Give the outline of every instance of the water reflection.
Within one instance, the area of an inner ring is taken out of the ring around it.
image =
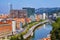
[[[49,35],[51,30],[52,30],[52,26],[49,24],[44,24],[43,26],[38,28],[34,31],[34,36],[29,40],[36,40],[47,37],[48,33]]]
[[[45,23],[43,26],[45,30]]]

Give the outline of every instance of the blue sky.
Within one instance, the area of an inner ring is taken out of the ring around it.
[[[0,0],[0,14],[3,13],[9,13],[9,6],[10,8],[9,4],[11,3],[13,5],[13,9],[22,9],[24,7],[32,7],[37,9],[38,8],[45,8],[50,7],[48,8],[53,7],[60,7],[60,0]]]

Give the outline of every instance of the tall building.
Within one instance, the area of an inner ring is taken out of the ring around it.
[[[23,18],[27,17],[27,11],[25,10],[11,10],[10,13],[10,17],[13,18]]]
[[[46,18],[46,13],[43,13],[43,20],[47,19]]]
[[[29,16],[34,15],[35,11],[35,8],[23,8],[23,9],[27,10],[27,17],[31,17]]]
[[[27,11],[25,10],[17,10],[13,9],[13,5],[11,3],[10,6],[10,16],[9,14],[10,18],[25,18],[27,15]]]
[[[13,8],[12,4],[8,4],[10,5],[10,12]]]

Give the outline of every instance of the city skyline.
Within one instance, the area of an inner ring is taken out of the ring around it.
[[[10,8],[10,4],[14,5],[13,6],[13,9],[22,9],[24,7],[30,7],[38,9],[39,8],[47,8],[56,7],[60,7],[59,2],[60,4],[60,0],[28,0],[30,1],[26,0],[0,0],[0,14],[3,13],[9,13]]]
[[[59,3],[60,5],[60,0],[0,0],[0,40],[60,40],[60,6]]]

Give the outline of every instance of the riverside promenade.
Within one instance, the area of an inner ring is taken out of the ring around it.
[[[45,20],[45,21],[39,23],[31,27],[25,35],[23,35],[24,40],[25,39],[29,37],[31,35],[33,35],[33,30],[39,25],[43,24],[47,22],[49,22],[49,20]]]

